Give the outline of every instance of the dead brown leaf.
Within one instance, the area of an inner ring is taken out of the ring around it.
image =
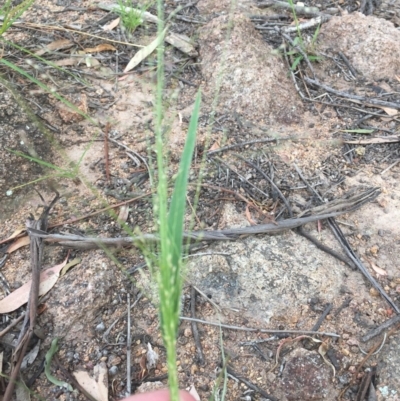
[[[76,57],[73,57],[69,58],[58,60],[55,61],[54,64],[61,67],[66,66],[73,66],[78,64],[84,59],[82,58]]]
[[[104,31],[110,31],[117,27],[120,21],[120,19],[119,17],[115,19],[108,24],[104,25],[103,28]]]
[[[216,150],[220,148],[220,144],[219,141],[215,141],[211,147],[210,147],[208,151],[211,151]]]
[[[81,371],[73,372],[74,376],[80,385],[95,399],[99,401],[108,401],[108,373],[106,364],[104,362],[100,362],[99,364],[94,367],[93,377],[89,375],[86,371]]]
[[[249,207],[250,206],[246,205],[246,211],[245,209],[246,218],[251,225],[257,225],[257,224],[253,219],[251,215],[251,213],[249,209]]]
[[[16,290],[0,301],[0,314],[8,313],[13,311],[25,304],[28,300],[31,287],[31,279],[28,282],[20,287]],[[45,294],[54,286],[58,279],[60,270],[64,267],[67,261],[67,257],[62,263],[46,270],[41,273],[40,277],[40,281],[39,294],[40,296]]]
[[[399,112],[395,109],[387,107],[380,106],[379,108],[380,108],[386,112],[389,116],[393,117],[397,115],[398,113]]]
[[[11,254],[12,253],[18,249],[29,244],[30,244],[30,240],[29,236],[26,235],[17,239],[16,241],[12,243],[10,247],[8,248],[7,253]]]
[[[383,269],[377,266],[374,262],[369,259],[367,259],[372,269],[374,270],[377,275],[383,276],[387,276],[387,272]]]
[[[19,236],[26,231],[26,229],[25,227],[21,228],[23,227],[16,229],[13,233],[13,234],[9,236],[9,237],[5,239],[0,241],[0,245],[1,244],[11,241],[10,240],[15,238]]]
[[[96,46],[97,47],[91,48],[86,48],[83,50],[87,53],[95,53],[105,51],[116,51],[116,49],[113,45],[105,43],[101,44]]]
[[[325,341],[321,343],[320,347],[319,345],[318,353],[320,354],[324,361],[326,365],[330,366],[333,372],[333,376],[337,375],[336,374],[336,372],[335,368],[329,360],[327,359],[326,354],[327,353],[329,349],[329,344]]]
[[[73,46],[73,42],[67,39],[62,39],[52,42],[44,47],[44,48],[37,51],[33,54],[40,56],[50,51],[54,51],[63,50],[69,48]]]
[[[120,211],[118,217],[118,223],[121,225],[126,222],[129,215],[129,205],[123,205],[122,207],[121,205]]]

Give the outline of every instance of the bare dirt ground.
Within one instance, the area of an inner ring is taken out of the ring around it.
[[[201,401],[214,394],[221,398],[224,375],[223,355],[227,362],[227,400],[400,400],[400,344],[396,323],[369,340],[365,336],[400,312],[400,198],[399,183],[400,1],[368,1],[308,2],[297,11],[300,25],[323,15],[323,22],[314,44],[313,39],[317,24],[301,32],[309,55],[319,55],[319,61],[308,65],[303,59],[291,73],[291,64],[300,53],[287,42],[297,35],[290,10],[246,0],[239,2],[201,0],[193,3],[166,2],[166,16],[180,5],[185,8],[171,19],[171,31],[189,37],[194,49],[190,55],[166,44],[165,134],[168,139],[172,174],[176,171],[197,90],[202,89],[202,104],[197,145],[190,181],[195,185],[201,165],[205,172],[193,229],[211,231],[250,227],[265,223],[277,228],[290,215],[285,199],[294,217],[313,216],[322,202],[306,187],[295,166],[328,204],[376,187],[380,196],[336,218],[343,237],[368,272],[364,275],[349,258],[324,219],[306,225],[302,231],[344,256],[345,264],[293,229],[277,235],[242,235],[228,241],[198,242],[188,258],[178,341],[179,386],[195,388]],[[17,229],[23,230],[30,214],[37,218],[43,210],[43,203],[34,186],[48,205],[57,189],[62,196],[50,212],[49,232],[108,238],[127,236],[115,216],[146,233],[152,232],[151,185],[148,172],[154,135],[155,55],[151,55],[127,75],[121,73],[137,50],[155,38],[156,26],[148,21],[130,35],[119,26],[108,32],[102,27],[117,17],[85,1],[78,2],[37,0],[31,10],[7,32],[6,38],[65,68],[59,71],[5,43],[3,57],[38,78],[92,118],[89,122],[19,74],[1,65],[0,102],[0,203],[2,288],[5,296],[29,281],[31,274],[29,245],[14,250],[22,240],[6,241]],[[55,337],[59,338],[58,362],[53,360],[50,370],[59,380],[71,381],[68,372],[103,372],[107,393],[93,395],[96,400],[118,400],[127,395],[129,379],[132,393],[167,386],[165,355],[160,333],[154,282],[138,249],[84,250],[46,245],[43,264],[47,268],[76,258],[80,259],[39,302],[37,329],[28,350],[30,360],[20,374],[31,391],[46,400],[86,400],[73,383],[74,391],[52,384],[43,372],[46,353]],[[17,325],[1,336],[2,373],[10,375],[11,357],[21,326]],[[2,314],[0,330],[5,329],[26,310],[24,306]],[[14,154],[9,149],[38,158],[64,169],[58,172]],[[160,357],[154,366],[145,367],[149,343]],[[65,175],[81,161],[78,174],[73,180]],[[47,175],[53,177],[22,188],[16,188]],[[368,273],[388,298],[384,298],[368,277]],[[131,349],[127,344],[129,320],[131,333]],[[188,199],[193,203],[195,187],[191,187]],[[113,45],[113,49],[98,51],[103,44]],[[8,380],[1,379],[0,392],[4,391]],[[186,318],[202,319],[197,325]],[[27,399],[17,392],[14,399]],[[286,43],[287,57],[281,43]]]

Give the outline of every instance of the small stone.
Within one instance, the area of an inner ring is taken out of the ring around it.
[[[190,328],[186,328],[184,331],[184,336],[186,337],[190,337],[192,336],[192,332]]]
[[[198,371],[198,366],[195,364],[194,363],[191,367],[191,375],[195,375]]]
[[[376,245],[372,246],[370,249],[370,253],[374,256],[376,256],[379,250],[379,247]]]
[[[112,366],[119,365],[121,362],[121,357],[114,355],[110,355],[108,359],[109,366],[110,365],[114,365]]]
[[[343,385],[346,385],[350,383],[350,379],[349,375],[345,373],[345,374],[338,376],[339,383]]]
[[[359,349],[358,347],[354,345],[355,346],[351,346],[350,351],[351,349],[351,352],[355,354],[359,353]]]
[[[116,375],[118,371],[118,367],[116,366],[112,366],[109,370],[109,374],[110,376],[114,376]]]
[[[105,326],[103,322],[101,322],[95,327],[95,331],[98,332],[104,332],[105,328]]]
[[[379,291],[372,287],[371,287],[369,291],[370,295],[374,297],[378,297],[379,295]]]
[[[72,362],[72,361],[74,358],[74,353],[71,351],[70,351],[66,353],[66,358],[68,362]]]
[[[268,374],[267,372],[266,378],[268,382],[273,383],[276,379],[276,375],[274,373],[270,372]]]

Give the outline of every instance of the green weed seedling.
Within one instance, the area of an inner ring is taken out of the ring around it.
[[[79,161],[70,168],[62,168],[57,166],[53,164],[40,159],[23,153],[19,151],[15,151],[11,149],[5,149],[8,151],[18,156],[22,157],[43,167],[55,172],[52,174],[43,176],[38,179],[21,185],[17,187],[11,188],[7,191],[7,195],[10,196],[12,195],[14,190],[30,185],[49,179],[61,179],[63,178],[73,180],[79,177],[79,168],[82,161],[86,153],[89,149],[94,140],[92,140],[80,157]]]
[[[129,4],[129,0],[118,0],[118,4],[120,8],[119,10],[119,14],[122,21],[123,26],[131,33],[135,31],[137,27],[143,24],[144,20],[143,17],[143,13],[149,8],[150,4],[145,5],[140,8],[134,8]]]
[[[312,62],[319,62],[322,58],[316,54],[315,46],[319,34],[320,28],[319,24],[311,39],[307,44],[301,33],[299,26],[299,21],[295,10],[295,6],[292,0],[288,0],[289,5],[290,3],[295,24],[297,28],[297,35],[293,41],[292,50],[286,53],[289,56],[293,56],[294,58],[291,67],[292,72],[296,69],[300,62],[304,60],[304,54],[306,54],[309,61]],[[301,50],[300,52],[299,47]]]
[[[0,20],[2,20],[0,27],[0,38],[4,34],[13,23],[33,4],[35,0],[24,0],[14,7],[12,4],[12,0],[6,0],[4,4],[0,8]]]

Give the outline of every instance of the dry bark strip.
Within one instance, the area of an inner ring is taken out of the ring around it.
[[[352,100],[357,100],[358,102],[362,102],[364,106],[369,107],[376,107],[374,106],[386,107],[396,109],[400,109],[400,103],[385,101],[377,99],[373,99],[351,94],[346,92],[342,92],[334,89],[316,80],[306,77],[303,78],[307,83],[321,88],[327,92],[331,93],[338,96]]]
[[[338,216],[355,210],[359,208],[364,204],[373,200],[380,194],[380,188],[371,188],[355,195],[353,191],[341,198],[327,203],[323,206],[318,206],[318,209],[309,209],[309,215],[305,217],[285,219],[274,223],[262,224],[246,227],[222,230],[208,231],[193,231],[184,233],[184,239],[194,241],[226,241],[239,239],[250,235],[263,234],[279,234],[285,231],[297,228],[309,223]],[[85,250],[109,247],[127,247],[141,245],[158,242],[160,237],[156,234],[145,234],[134,236],[114,238],[90,237],[85,237],[76,235],[62,234],[50,234],[44,231],[33,228],[29,228],[29,233],[34,237],[42,238],[46,243],[63,246],[69,248]]]

